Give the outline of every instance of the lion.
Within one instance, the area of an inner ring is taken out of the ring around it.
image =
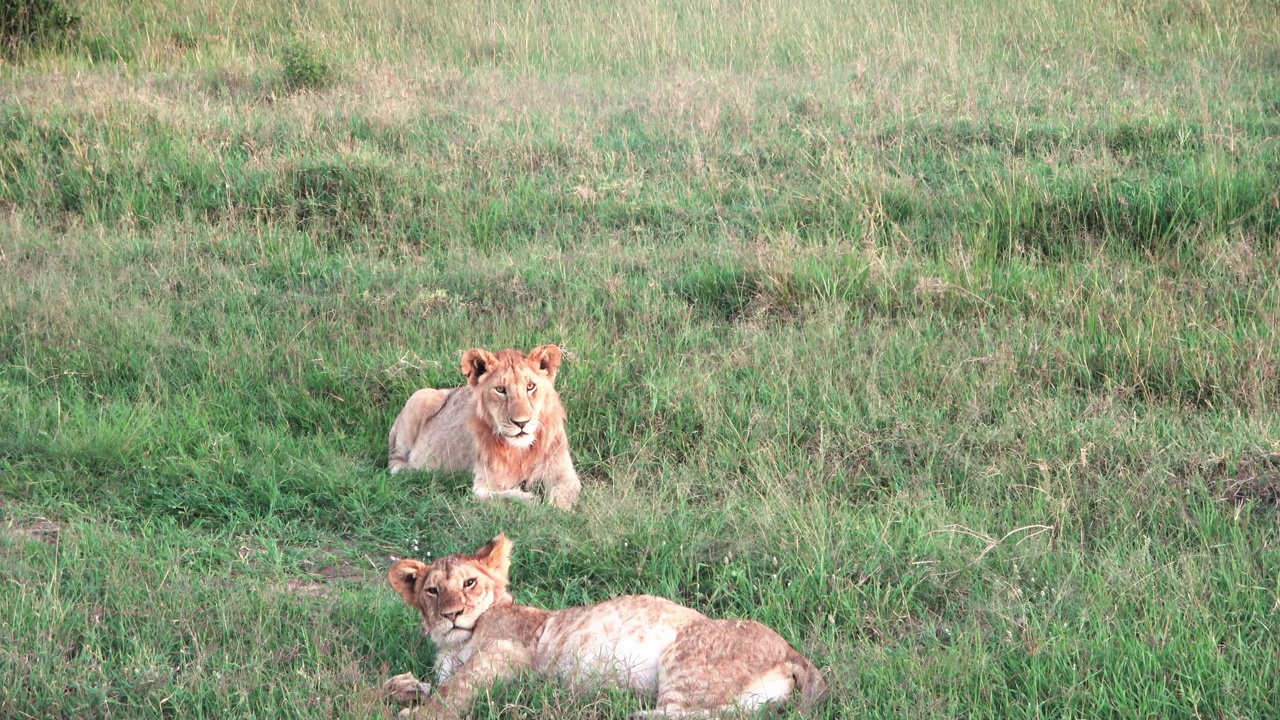
[[[608,686],[628,689],[657,700],[655,710],[639,712],[632,717],[704,717],[729,712],[747,712],[787,702],[796,693],[802,707],[812,707],[826,696],[826,683],[816,666],[769,627],[754,621],[715,619],[661,597],[642,595],[619,597],[593,605],[552,611],[516,604],[507,589],[512,543],[501,533],[472,555],[456,554],[443,557],[428,565],[415,559],[399,559],[389,570],[390,585],[422,615],[425,631],[437,645],[435,689],[408,673],[391,678],[384,686],[385,694],[404,703],[420,700],[424,703],[401,714],[422,718],[458,718],[467,714],[479,690],[527,670],[566,681],[575,692]]]
[[[392,474],[407,470],[474,471],[473,495],[482,500],[502,498],[531,502],[537,497],[527,489],[542,484],[549,503],[570,511],[578,499],[582,487],[571,458],[565,426],[565,412],[554,384],[563,353],[555,344],[533,348],[527,355],[511,349],[494,354],[478,347],[464,352],[460,366],[467,379],[468,388],[420,389],[411,396],[389,432],[389,469]]]

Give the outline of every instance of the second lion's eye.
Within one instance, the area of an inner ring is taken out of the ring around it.
[[[505,387],[504,386],[500,386],[495,388],[495,391],[500,395],[505,395],[507,391]]]
[[[532,392],[533,392],[536,387],[536,384],[532,382],[527,383],[527,391]]]
[[[428,587],[423,590],[427,595],[434,597],[438,595],[438,589],[435,587]]]
[[[469,589],[475,586],[476,582],[476,578],[471,578],[463,582],[464,589]]]

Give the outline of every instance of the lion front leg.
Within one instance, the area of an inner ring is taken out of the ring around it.
[[[392,700],[400,704],[414,704],[427,700],[431,696],[432,686],[428,683],[420,681],[411,673],[403,673],[387,680],[382,687],[383,694]]]
[[[475,471],[472,490],[475,497],[483,501],[498,499],[507,499],[530,503],[536,502],[537,496],[518,487],[507,489],[500,489],[498,482],[487,470],[480,468]]]
[[[495,682],[512,678],[516,672],[529,664],[509,651],[477,654],[440,685],[433,696],[424,704],[401,712],[402,716],[432,720],[457,720],[467,716],[478,693]]]
[[[476,498],[483,501],[499,499],[509,499],[532,504],[537,501],[537,496],[524,490],[516,489],[500,491],[493,491],[483,488],[473,487],[473,493]]]
[[[570,466],[558,475],[551,476],[544,480],[547,502],[565,511],[571,511],[578,501],[582,486],[580,480],[574,468]]]
[[[581,492],[582,484],[574,467],[566,439],[562,439],[557,445],[551,460],[540,469],[538,480],[543,486],[547,502],[565,511],[572,511],[578,500]]]

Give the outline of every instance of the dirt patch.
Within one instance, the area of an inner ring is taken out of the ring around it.
[[[1200,472],[1206,485],[1214,496],[1234,503],[1255,502],[1274,508],[1280,508],[1280,454],[1273,453],[1242,459],[1234,463],[1223,460],[1208,463]]]
[[[367,565],[362,565],[357,559],[342,555],[338,551],[329,550],[316,559],[303,559],[300,564],[302,570],[310,575],[317,576],[324,582],[354,582],[367,580],[368,575],[368,568],[373,566],[369,559],[362,557]]]
[[[330,597],[340,591],[344,585],[364,584],[370,580],[366,565],[361,565],[358,559],[342,555],[338,549],[320,550],[319,557],[312,559],[304,559],[299,562],[299,568],[308,576],[286,580],[282,585],[276,586],[279,592],[300,597]],[[370,563],[369,558],[363,557],[365,563]]]
[[[0,530],[0,534],[10,537],[36,541],[51,545],[57,544],[63,531],[63,526],[43,518],[36,518],[23,521],[13,518]]]
[[[286,582],[279,590],[282,593],[294,596],[307,597],[330,597],[333,593],[335,589],[326,583],[306,580],[293,579]]]
[[[1252,500],[1267,503],[1274,506],[1280,504],[1280,455],[1271,455],[1261,460],[1242,463],[1234,474],[1220,478],[1215,489],[1227,499],[1237,502]]]
[[[308,578],[297,578],[288,580],[279,588],[280,592],[302,597],[330,597],[341,589],[344,584],[364,582],[367,578],[356,565],[345,563],[331,564],[318,567],[312,561],[303,561],[302,566],[312,577]]]

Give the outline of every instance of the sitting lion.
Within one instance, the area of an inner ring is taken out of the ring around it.
[[[531,502],[537,498],[525,488],[543,483],[548,502],[566,510],[573,509],[582,488],[571,459],[564,423],[565,413],[553,383],[562,358],[561,350],[553,344],[532,349],[527,356],[515,350],[502,350],[496,356],[481,348],[468,350],[462,357],[462,371],[468,380],[468,388],[420,389],[412,395],[390,429],[389,438],[389,467],[392,474],[408,469],[453,471],[474,470],[473,492],[479,499],[508,498]]]
[[[422,615],[425,628],[438,647],[436,666],[438,686],[434,690],[408,673],[389,679],[383,692],[402,702],[423,701],[413,712],[421,718],[457,718],[467,715],[477,693],[492,683],[526,670],[562,678],[575,690],[610,685],[657,697],[656,710],[638,713],[638,717],[706,716],[724,712],[746,712],[787,701],[796,692],[802,706],[811,707],[825,696],[826,684],[817,667],[770,628],[753,621],[713,619],[663,598],[642,595],[620,597],[590,606],[550,611],[516,604],[507,590],[512,543],[501,533],[473,555],[458,554],[442,557],[429,566],[413,558],[396,561],[388,573],[391,586]]]

